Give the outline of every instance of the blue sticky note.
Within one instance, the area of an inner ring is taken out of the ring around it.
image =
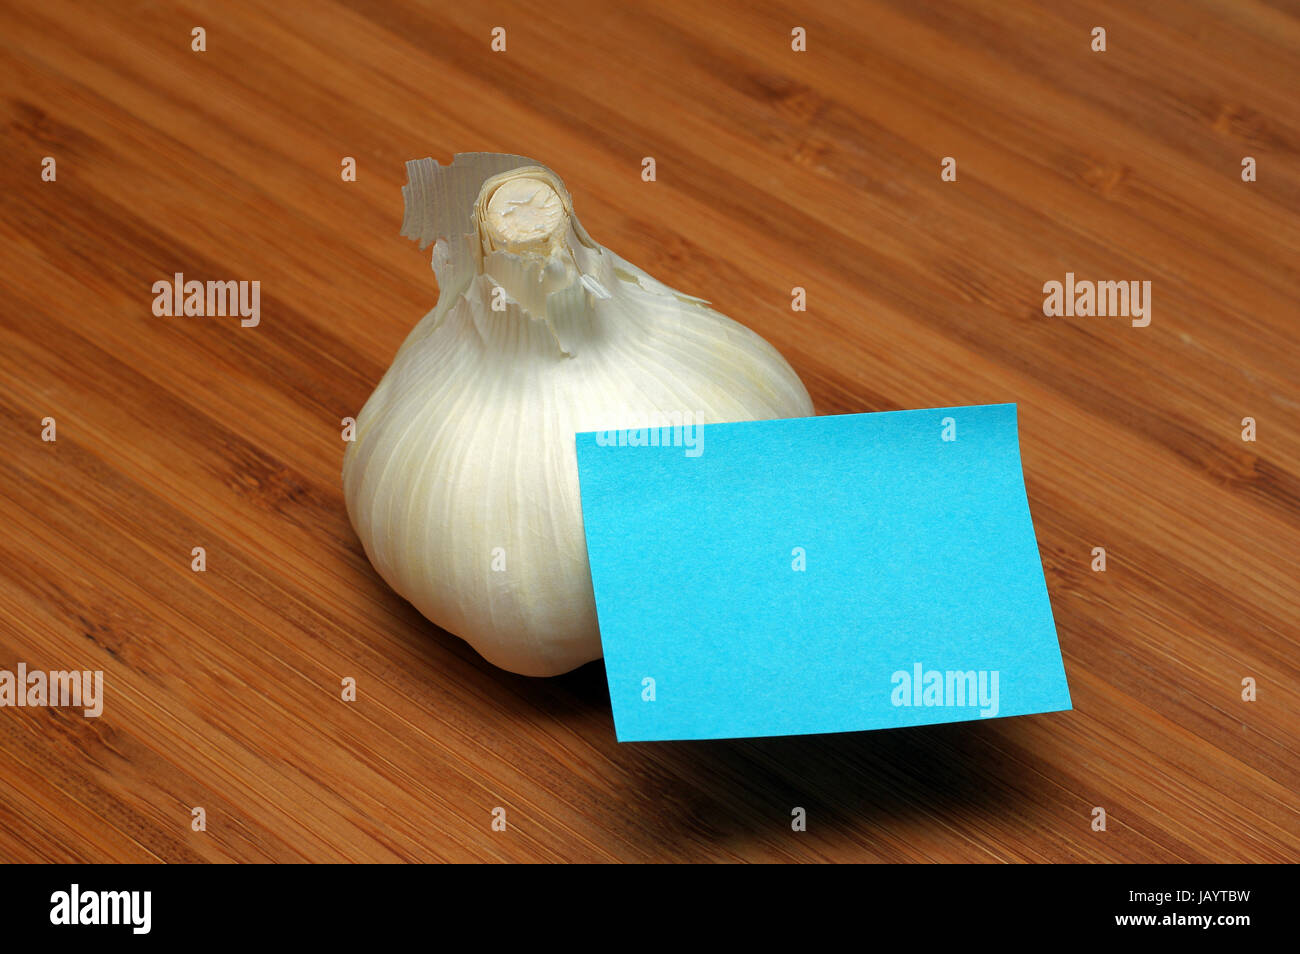
[[[1015,404],[1002,404],[625,431],[580,433],[576,442],[585,530],[617,737],[621,741],[728,738],[850,731],[991,718],[1070,709],[1071,702],[1021,471]]]

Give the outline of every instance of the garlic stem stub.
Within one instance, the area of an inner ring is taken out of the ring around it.
[[[617,430],[659,421],[714,423],[808,416],[814,413],[807,391],[781,355],[760,336],[710,308],[707,302],[675,291],[592,240],[577,220],[566,186],[551,170],[523,156],[470,152],[443,166],[430,159],[408,161],[402,234],[433,248],[432,263],[439,287],[438,304],[414,327],[361,412],[342,467],[348,514],[372,564],[383,579],[431,621],[470,643],[488,662],[517,673],[543,677],[569,671],[602,655],[582,521],[574,436],[577,432]],[[676,452],[665,448],[627,449],[627,453]]]

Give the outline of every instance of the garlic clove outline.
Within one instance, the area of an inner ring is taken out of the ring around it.
[[[543,677],[565,672],[602,655],[582,522],[573,434],[640,426],[657,413],[667,420],[735,421],[805,416],[815,413],[807,391],[781,355],[760,336],[710,308],[706,301],[676,291],[592,240],[577,220],[568,191],[555,172],[527,157],[471,152],[442,167],[431,159],[409,161],[402,234],[433,248],[432,263],[440,291],[436,306],[415,326],[357,418],[356,433],[344,456],[343,479],[349,515],[372,563],[383,579],[431,621],[471,643],[489,662],[514,672]]]

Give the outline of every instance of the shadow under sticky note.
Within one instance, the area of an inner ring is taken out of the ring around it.
[[[730,738],[865,730],[1069,710],[1071,702],[1022,477],[1015,404],[1003,404],[628,431],[578,433],[576,443],[585,530],[617,737],[621,741]]]

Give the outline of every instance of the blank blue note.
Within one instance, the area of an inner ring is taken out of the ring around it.
[[[729,738],[851,731],[1011,716],[1070,709],[1071,702],[1021,471],[1015,404],[1003,404],[710,425],[660,431],[647,447],[648,432],[581,433],[576,442],[585,530],[617,737],[621,741]]]

